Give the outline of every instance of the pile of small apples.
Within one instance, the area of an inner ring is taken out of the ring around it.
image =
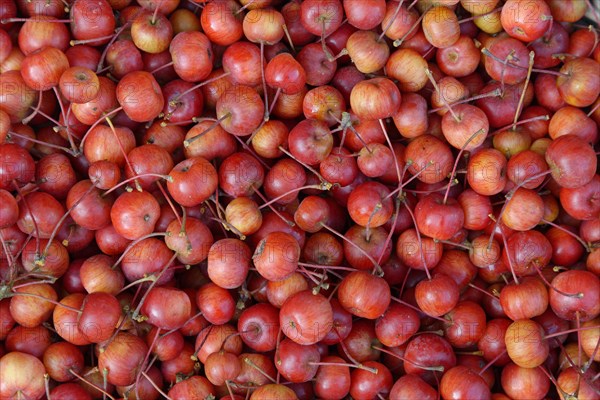
[[[600,399],[600,175],[598,171],[600,108],[600,10],[583,0],[0,0],[0,399],[228,399],[579,399]]]

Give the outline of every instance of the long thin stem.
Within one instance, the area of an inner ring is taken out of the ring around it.
[[[113,396],[104,389],[91,382],[79,374],[71,368],[70,367],[69,372],[70,373],[83,382],[95,389],[101,392],[105,396],[111,399],[112,400],[116,400]]]
[[[392,356],[393,357],[397,358],[418,368],[429,371],[444,372],[444,367],[440,365],[441,366],[425,366],[417,363],[413,361],[400,356],[390,351],[378,346],[370,346],[374,349],[382,352]]]
[[[469,98],[463,99],[457,101],[452,103],[454,105],[458,105],[462,104],[467,103],[481,99],[492,97],[498,97],[502,94],[501,90],[498,88],[495,90],[474,96]],[[446,106],[441,106],[441,107],[430,109],[427,114],[437,113],[439,111],[446,109]]]
[[[147,235],[145,235],[135,240],[130,243],[129,244],[120,256],[114,263],[111,267],[111,269],[115,269],[124,258],[127,254],[135,245],[144,240],[149,238],[161,236],[162,237],[166,236],[166,232],[154,232]]]
[[[156,383],[152,380],[150,376],[148,376],[146,372],[142,371],[141,373],[156,390],[167,400],[172,400]]]
[[[421,22],[424,17],[426,13],[424,11],[415,22],[411,28],[400,38],[394,41],[393,44],[394,47],[398,47],[402,45],[402,44],[406,39],[415,29],[421,25]],[[407,9],[410,10],[410,7]]]
[[[290,190],[290,191],[280,195],[259,206],[259,210],[269,206],[274,203],[275,203],[281,199],[293,193],[302,191],[303,190],[308,189],[325,190],[322,185],[306,185],[301,187],[300,187]]]
[[[478,373],[480,376],[490,367],[498,360],[507,353],[507,350],[506,349],[501,352],[495,357],[486,364]]]
[[[327,225],[321,221],[320,225],[327,230],[335,235],[339,237],[347,243],[354,247],[356,249],[362,254],[373,264],[374,268],[376,268],[378,273],[383,277],[383,271],[380,264],[370,255],[366,251],[346,237]]]
[[[222,121],[230,117],[231,113],[229,113],[229,112],[222,116],[218,119],[206,129],[200,133],[190,138],[186,139],[185,139],[183,143],[184,147],[189,147],[193,142],[212,130],[217,127],[220,123]]]
[[[422,315],[423,311],[417,307],[397,297],[393,296],[391,296],[391,300],[392,300],[407,307],[412,309],[418,313]],[[443,323],[447,323],[448,321],[443,318],[434,316],[429,316],[429,317],[437,320]]]
[[[132,319],[135,320],[138,316],[145,300],[153,288],[168,269],[176,258],[178,253],[174,253],[173,255],[165,265],[157,276],[155,280],[150,284],[143,296],[140,300],[136,308],[132,314]]]
[[[535,52],[530,50],[529,55],[529,64],[527,72],[527,76],[524,84],[515,114],[513,122],[513,126],[515,126],[520,116],[523,106],[527,88],[529,84],[532,71],[534,62]]]
[[[103,193],[103,196],[105,196],[125,185],[140,178],[149,177],[155,177],[160,179],[164,179],[170,182],[174,181],[170,175],[165,175],[153,173],[145,173],[143,174],[138,174],[124,180],[120,182]],[[138,188],[138,191],[141,191],[140,188]]]
[[[385,27],[382,31],[377,40],[377,42],[380,42],[394,22],[399,13],[400,10],[403,4],[404,0],[400,0],[394,12],[394,13]]]
[[[18,296],[23,296],[35,298],[41,300],[46,301],[53,304],[58,307],[59,306],[74,312],[81,314],[82,310],[66,305],[52,299],[44,297],[43,296],[32,293],[24,292],[11,292],[13,293],[9,296],[11,297]]]
[[[432,74],[431,70],[427,67],[426,69],[425,67],[425,72],[428,78],[432,84],[434,88],[440,99],[451,114],[456,122],[460,122],[462,120],[456,114],[450,105],[447,101],[444,95],[440,89]]]
[[[83,153],[84,145],[87,138],[92,130],[101,123],[105,119],[107,119],[115,115],[122,110],[122,107],[119,107],[115,109],[98,118],[88,129],[82,138],[79,145],[79,149],[80,153]]]
[[[461,148],[456,158],[451,175],[450,176],[449,181],[443,200],[443,204],[446,204],[450,192],[451,184],[455,176],[457,167],[462,155],[469,144],[475,137],[482,133],[486,134],[486,129],[482,128],[471,135]]]

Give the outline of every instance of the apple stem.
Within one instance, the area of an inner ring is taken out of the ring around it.
[[[585,371],[587,371],[591,366],[595,359],[599,349],[600,349],[600,341],[597,341],[595,346],[594,350],[589,358],[588,362],[585,365],[583,369]]]
[[[569,353],[565,348],[560,340],[556,340],[556,342],[561,351],[561,355],[563,353],[567,361],[570,365],[577,373],[582,378],[585,371],[582,365],[581,365],[583,360],[581,358],[582,354],[580,352],[580,342],[578,342],[578,355],[577,364],[575,362]],[[578,330],[577,334],[578,338],[580,333]]]
[[[195,361],[198,361],[198,354],[202,349],[202,348],[209,337],[215,325],[211,324],[210,325],[205,327],[201,329],[198,335],[198,338],[203,331],[204,333],[204,330],[208,329],[207,333],[206,334],[202,340],[199,346],[196,346],[197,348],[193,354],[192,353],[191,359]],[[226,340],[227,340],[229,336],[225,339]],[[223,345],[223,343],[221,347],[222,349]]]
[[[542,222],[562,231],[562,232],[566,233],[577,240],[585,248],[588,253],[592,250],[590,246],[579,236],[565,228],[550,221],[545,219],[542,219],[541,223]]]
[[[424,17],[426,13],[424,12],[423,12],[411,27],[401,38],[397,39],[393,42],[393,46],[395,47],[399,47],[414,30],[421,25],[421,22]],[[410,10],[415,3],[416,5],[416,0],[406,9]]]
[[[591,57],[598,44],[600,38],[599,37],[598,32],[594,29],[592,25],[588,25],[588,30],[594,34],[594,43],[589,52],[588,53],[587,57]]]
[[[104,120],[102,119],[107,119],[111,117],[124,109],[122,107],[118,107],[102,116],[97,119],[88,129],[84,135],[81,139],[79,146],[79,152],[83,154],[84,145],[87,138],[90,132]]]
[[[422,315],[423,311],[417,307],[397,297],[393,296],[391,296],[391,300],[396,301],[396,302],[405,306],[412,309],[418,313]],[[440,317],[434,316],[427,316],[431,318],[441,322],[446,323],[449,321],[445,319]]]
[[[160,334],[161,328],[157,327],[157,329],[151,344],[148,346],[148,350],[145,355],[144,359],[140,365],[139,366],[139,371],[136,375],[135,384],[136,391],[137,390],[141,376],[144,374],[144,367],[147,363],[149,358],[152,353],[152,349],[153,349],[158,339]],[[138,396],[136,392],[136,398],[139,398],[139,394]],[[149,376],[147,379],[150,380]]]
[[[551,338],[560,336],[581,331],[586,331],[592,329],[600,329],[600,325],[594,325],[592,326],[584,326],[577,328],[569,329],[565,331],[559,332],[555,332],[545,336],[541,339],[549,339]]]
[[[151,71],[149,72],[154,75],[156,73],[162,70],[172,66],[174,65],[174,62],[172,61],[170,62],[165,64],[158,67]]]
[[[40,109],[41,104],[38,103],[37,107],[36,108],[30,107],[34,112],[24,119],[23,118],[22,122],[24,125],[28,124],[33,118],[37,114],[41,115],[49,121],[56,125],[53,129],[56,132],[55,128],[61,129],[62,128],[68,128],[66,127],[61,124],[54,118],[50,116],[44,112]],[[37,101],[41,102],[42,100],[42,96],[40,93],[39,100]],[[67,121],[65,118],[65,123],[66,125]],[[65,117],[64,113],[63,115],[63,119]]]
[[[249,2],[245,4],[245,5],[235,12],[235,15],[237,15],[243,12],[244,11],[256,1],[257,0],[250,0]]]
[[[146,372],[142,371],[141,370],[141,375],[143,375],[154,388],[167,400],[172,400],[147,374]],[[139,396],[136,397],[139,398]],[[137,389],[137,384],[136,387]]]
[[[287,26],[288,25],[284,24],[283,23],[282,28],[288,41],[290,46],[293,53],[296,54],[296,50],[292,39]]]
[[[103,40],[112,39],[115,35],[113,32],[113,34],[89,39],[75,40],[70,40],[69,44],[72,46],[81,45],[85,45],[90,43],[94,43]]]
[[[324,190],[328,190],[321,184],[319,185],[307,185],[297,188],[291,190],[272,199],[258,207],[260,209],[259,210],[264,208],[293,193],[303,191],[301,190],[309,189]]]
[[[382,202],[378,202],[373,209],[367,221],[367,223],[365,227],[365,238],[367,242],[370,242],[371,236],[371,230],[370,226],[372,222],[372,220],[376,213],[381,210],[382,206]]]
[[[386,141],[391,152],[394,160],[394,164],[398,180],[398,187],[402,187],[402,178],[403,174],[401,174],[397,156],[395,152],[391,141],[384,123],[382,119],[379,119],[379,123],[381,127],[383,133],[386,139]]]
[[[459,20],[458,23],[461,24],[474,20],[481,17],[485,17],[495,13],[501,12],[502,8],[503,7],[499,7],[487,12],[486,12],[482,14],[474,15],[470,17]]]
[[[489,368],[503,356],[507,353],[507,350],[505,348],[502,352],[497,355],[484,366],[478,373],[480,376]]]
[[[64,123],[65,121],[65,126],[57,126],[53,127],[53,130],[58,133],[60,129],[64,129],[65,131],[72,150],[72,153],[76,156],[80,156],[79,151],[74,141],[74,136],[70,129],[68,122],[70,120],[70,116],[72,111],[72,103],[70,103],[67,109],[65,118]]]
[[[424,252],[421,235],[413,212],[410,208],[406,202],[403,203],[411,218],[413,222],[419,245],[420,251],[420,258],[428,280],[431,280],[431,275],[424,256]]]
[[[38,102],[36,107],[34,109],[31,105],[30,108],[34,111],[20,122],[24,125],[27,125],[37,114],[41,112],[40,107],[41,109],[42,99],[42,91],[39,91],[38,96]],[[46,115],[46,116],[49,120],[57,125],[60,125],[56,120]]]
[[[242,233],[234,226],[225,220],[218,218],[214,217],[210,217],[208,218],[221,224],[222,224],[225,229],[232,232],[242,240],[242,241],[246,239],[246,235]]]
[[[540,268],[537,264],[534,263],[534,268],[535,266],[536,271],[544,283],[553,290],[560,294],[560,295],[571,298],[579,298],[579,299],[584,297],[584,293],[583,292],[573,293],[567,293],[560,290],[551,285],[543,274]]]
[[[264,54],[264,41],[260,40],[260,61],[261,75],[262,83],[264,98],[265,111],[263,120],[268,120],[269,112],[269,103],[267,87],[265,75],[264,61],[265,63]]]
[[[156,20],[158,13],[160,3],[161,5],[161,0],[160,0],[158,1],[157,1],[153,14],[150,22],[152,26],[156,24]]]
[[[487,133],[485,128],[481,128],[470,136],[467,141],[466,140],[456,157],[452,172],[449,178],[449,182],[447,186],[443,200],[443,204],[446,204],[449,194],[452,182],[454,181],[454,179],[460,159],[466,148],[473,139],[482,133],[486,134]]]
[[[44,297],[43,296],[32,293],[22,292],[11,292],[11,293],[8,297],[21,296],[30,297],[49,302],[49,303],[53,304],[58,307],[59,306],[74,312],[81,314],[82,310],[66,305],[52,299]]]
[[[492,58],[496,61],[503,64],[505,67],[508,66],[519,69],[524,70],[528,70],[529,68],[518,65],[513,63],[509,63],[510,59],[512,58],[510,54],[507,58],[503,60],[498,57],[492,53],[486,48],[484,47],[480,50],[483,54]],[[566,73],[559,72],[559,71],[539,69],[535,68],[531,68],[532,72],[543,73],[552,75],[560,77],[570,77],[570,75]]]
[[[170,105],[175,106],[180,99],[184,96],[206,85],[214,82],[226,77],[232,73],[230,72],[224,72],[224,73],[212,78],[206,80],[198,84],[191,87],[180,93],[172,99],[169,103]],[[159,67],[164,68],[165,66]]]
[[[0,242],[1,242],[4,253],[5,254],[8,261],[10,267],[10,271],[9,275],[12,279],[16,274],[15,267],[16,267],[14,258],[8,247],[8,245],[2,234],[2,230],[0,230]]]
[[[120,294],[141,283],[153,281],[156,278],[152,275],[149,275],[136,280],[128,284],[121,289],[118,293],[119,294]]]
[[[455,112],[447,101],[440,89],[432,74],[431,70],[427,67],[425,69],[425,73],[432,84],[436,92],[440,98],[440,99],[451,114],[456,122],[461,122],[461,120]]]
[[[395,10],[393,15],[385,27],[382,31],[377,40],[378,43],[382,40],[386,33],[392,25],[395,20],[397,17],[402,5],[403,5],[404,0],[400,0]]]
[[[66,218],[68,217],[75,207],[81,203],[87,195],[89,195],[96,187],[92,184],[77,201],[75,201],[72,205],[63,215],[57,223],[54,228],[48,240],[48,242],[43,252],[39,255],[40,259],[40,265],[44,266],[46,254],[50,248],[51,244]],[[36,259],[36,265],[38,262]]]
[[[458,355],[469,355],[480,356],[480,357],[484,355],[484,352],[480,350],[476,350],[478,351],[456,351],[455,354]]]
[[[278,149],[303,166],[311,172],[317,176],[317,177],[320,181],[322,186],[328,190],[332,188],[333,186],[334,185],[329,182],[318,172],[315,169],[299,160],[295,157],[287,150],[282,146],[279,146]]]
[[[454,105],[458,105],[481,99],[492,97],[497,97],[501,96],[502,92],[499,88],[495,89],[495,90],[481,94],[465,99],[459,100],[455,102],[451,103]],[[428,114],[436,113],[437,112],[445,109],[446,107],[447,106],[444,106],[433,109],[428,110]]]
[[[495,300],[498,300],[498,297],[484,289],[479,287],[476,285],[472,283],[469,283],[468,286],[490,297]]]
[[[79,374],[71,368],[70,367],[69,372],[70,373],[83,382],[95,389],[101,392],[105,396],[112,400],[116,400],[115,398],[104,389],[91,382]]]
[[[30,215],[34,229],[36,241],[36,254],[39,254],[40,250],[40,234],[38,225],[35,217],[31,210],[31,209],[25,195],[17,184],[13,178],[12,184],[15,188],[26,209],[26,212]]]
[[[514,117],[513,122],[513,127],[515,126],[521,114],[526,93],[529,84],[534,62],[535,52],[530,50],[529,55],[529,63],[527,72],[527,76],[524,84],[522,90]]]
[[[59,19],[41,20],[31,17],[33,18],[18,18],[14,17],[16,18],[7,18],[0,20],[0,24],[5,24],[19,22],[34,22],[55,23],[66,23],[70,24],[72,21],[68,19]]]
[[[120,182],[103,193],[103,196],[105,196],[116,190],[124,185],[137,180],[144,177],[156,177],[171,182],[174,180],[170,175],[165,175],[153,173],[142,173],[144,174],[139,174],[126,179]],[[137,184],[136,190],[141,191],[141,187]]]
[[[208,200],[206,200],[203,204],[210,212],[213,216],[217,216],[221,215],[221,211],[220,206],[217,201],[211,198],[208,199],[215,203],[217,211],[215,211]],[[222,231],[224,236],[227,236],[227,232],[224,227],[220,224],[218,226],[220,227]]]
[[[522,187],[526,184],[531,181],[547,175],[551,173],[550,169],[529,177],[521,182],[505,195],[506,201],[500,211],[497,218],[493,218],[490,214],[490,218],[494,221],[494,227],[492,231],[488,245],[488,249],[491,249],[492,241],[494,236],[493,232],[497,232],[496,231],[501,220],[503,214],[509,201],[517,190]]]
[[[385,200],[389,198],[402,191],[402,189],[406,186],[412,181],[416,179],[423,172],[430,166],[434,164],[434,162],[430,160],[430,161],[425,164],[417,173],[412,176],[405,182],[399,187],[395,189],[386,196],[383,200]],[[405,166],[405,170],[409,169],[408,168],[412,163],[413,162],[409,160]]]
[[[378,372],[377,368],[373,368],[365,366],[362,364],[343,363],[329,362],[310,362],[307,364],[311,365],[326,366],[345,366],[350,368],[354,368],[361,369],[368,371],[374,374],[377,374]]]
[[[110,47],[119,37],[125,30],[129,28],[132,23],[133,19],[141,12],[141,9],[133,14],[132,17],[125,23],[114,33],[112,38],[105,46],[97,66],[96,73],[99,74],[103,71],[104,67],[104,62],[106,58],[108,51]],[[99,39],[94,39],[97,40]]]
[[[440,372],[444,372],[444,367],[442,366],[425,366],[417,363],[413,361],[400,356],[399,355],[378,346],[372,346],[370,347],[374,349],[382,352],[399,359],[406,363],[413,365],[418,368],[429,371]]]
[[[278,210],[274,208],[272,204],[267,205],[273,213],[274,212],[281,220],[285,222],[288,226],[293,227],[296,225],[294,222],[290,221],[283,216]],[[254,192],[264,201],[262,202],[268,203],[268,199],[257,189],[253,187]]]
[[[344,353],[350,361],[356,365],[360,364],[350,353],[347,348],[335,324],[332,327],[332,329],[338,337],[340,346],[342,349]]]
[[[372,151],[362,137],[356,130],[353,125],[351,115],[350,113],[344,111],[341,116],[342,116],[341,120],[330,110],[328,110],[328,114],[335,120],[339,123],[343,131],[343,135],[342,139],[340,143],[340,147],[344,147],[343,146],[345,140],[346,128],[350,128],[364,147],[365,147],[370,154]]]
[[[388,245],[392,239],[395,229],[396,224],[399,216],[399,212],[401,200],[399,196],[395,200],[395,210],[390,230],[385,240],[383,248],[387,248]],[[384,254],[382,251],[377,261],[381,264]]]
[[[146,298],[165,272],[166,272],[177,257],[177,253],[174,253],[173,255],[161,270],[159,274],[157,275],[155,280],[153,280],[140,300],[137,307],[133,312],[131,316],[132,320],[137,320],[138,316]]]
[[[254,149],[249,146],[238,136],[234,135],[232,135],[240,144],[245,150],[256,158],[262,165],[267,171],[271,169],[271,166],[268,165],[262,158],[263,157],[258,156],[254,150]]]
[[[213,129],[217,127],[222,121],[230,117],[232,113],[228,112],[222,116],[218,119],[206,129],[200,133],[190,138],[184,140],[183,143],[184,147],[189,147],[193,142],[201,137],[205,134],[209,132]]]
[[[600,101],[597,101],[593,108],[586,114],[588,115],[586,116],[591,117],[592,114],[600,108]]]
[[[71,150],[71,149],[61,146],[55,144],[49,143],[42,141],[11,131],[8,132],[6,143],[10,141],[8,140],[12,137],[23,139],[23,140],[49,147],[55,149],[63,151],[75,157],[78,155]]]
[[[356,271],[356,269],[351,267],[342,266],[330,265],[312,264],[310,263],[298,262],[298,266],[302,266],[314,268],[324,269],[329,270],[327,269],[338,270],[351,271]]]
[[[160,122],[160,126],[164,128],[164,127],[171,126],[186,126],[195,123],[196,123],[199,121],[195,118],[193,118],[193,119],[185,121],[173,122],[168,122],[164,120]]]
[[[553,377],[551,373],[546,370],[542,365],[541,365],[536,368],[539,368],[550,381],[555,386],[557,390],[560,394],[560,397],[566,399],[577,398],[575,397],[574,397],[570,394],[565,392],[559,385],[555,378]],[[578,392],[578,389],[575,391]]]
[[[268,374],[261,368],[253,362],[250,358],[246,357],[242,360],[250,366],[258,371],[261,375],[265,376],[268,380],[275,384],[276,380]]]
[[[309,279],[316,285],[315,288],[323,287],[326,291],[328,289],[329,285],[330,284],[325,284],[327,287],[322,286],[324,281],[325,280],[327,276],[326,274],[322,274],[312,271],[307,270],[303,265],[299,264],[298,265],[298,270],[299,268],[301,274],[305,276]],[[314,277],[318,277],[320,280],[316,278]]]
[[[504,247],[506,250],[507,257],[509,266],[509,268],[513,277],[514,282],[518,285],[519,281],[515,272],[512,262],[512,258],[509,251],[507,250],[508,248],[506,238],[503,231],[501,229],[500,232],[503,242]],[[491,248],[492,239],[494,235],[492,234],[490,237],[490,247],[488,248]],[[496,230],[494,229],[493,233]]]
[[[14,290],[29,286],[37,285],[46,283],[52,285],[56,283],[57,278],[52,277],[52,279],[30,281],[20,284],[12,286],[13,291]]]
[[[401,296],[404,292],[404,290],[408,281],[409,276],[411,272],[413,269],[409,267],[401,285],[398,292],[399,294],[397,295]]]
[[[166,236],[166,232],[155,232],[148,234],[141,237],[129,243],[121,255],[114,263],[111,267],[113,270],[118,266],[125,256],[133,247],[134,246],[140,242],[146,239],[154,237],[164,237]]]
[[[435,243],[440,243],[452,246],[457,247],[461,249],[469,251],[473,248],[463,243],[461,243],[453,242],[449,240],[435,239],[435,238],[433,239]]]
[[[517,126],[532,122],[539,121],[541,120],[546,121],[550,120],[550,116],[548,114],[544,115],[528,118],[527,119],[518,121],[500,128],[489,135],[490,137],[498,134],[505,131],[516,127]]]
[[[346,237],[346,236],[341,234],[321,221],[320,225],[327,230],[358,250],[362,254],[370,261],[371,261],[379,276],[383,276],[383,271],[379,263],[370,255],[366,251]]]
[[[64,106],[62,101],[61,96],[56,85],[52,88],[57,100],[61,113],[61,114],[66,125],[68,122],[66,118],[66,114]]]
[[[588,9],[592,11],[591,13],[593,14],[595,21],[598,24],[600,24],[600,16],[596,7],[589,1],[591,0],[585,0],[586,4]]]
[[[325,28],[326,22],[325,18],[321,18],[322,27],[321,36],[320,43],[321,41],[322,50],[326,56],[326,57],[329,62],[333,62],[335,59],[326,45],[325,40],[326,38],[325,33],[326,29]]]
[[[47,399],[51,399],[50,390],[50,384],[49,386],[50,378],[48,374],[49,373],[44,373],[43,378],[44,376],[44,384],[46,396]],[[20,395],[18,395],[17,398],[20,398]]]
[[[282,91],[281,88],[277,88],[276,92],[269,108],[268,113],[265,117],[266,118],[265,122],[268,121],[276,103]],[[258,130],[259,129],[255,130],[258,131]]]
[[[182,231],[181,233],[185,233],[185,210],[182,206],[184,217],[184,218],[183,222],[173,203],[160,182],[161,181],[156,181],[156,184],[166,201],[169,205],[181,227]],[[172,177],[168,175],[162,178],[168,181],[173,181]]]

